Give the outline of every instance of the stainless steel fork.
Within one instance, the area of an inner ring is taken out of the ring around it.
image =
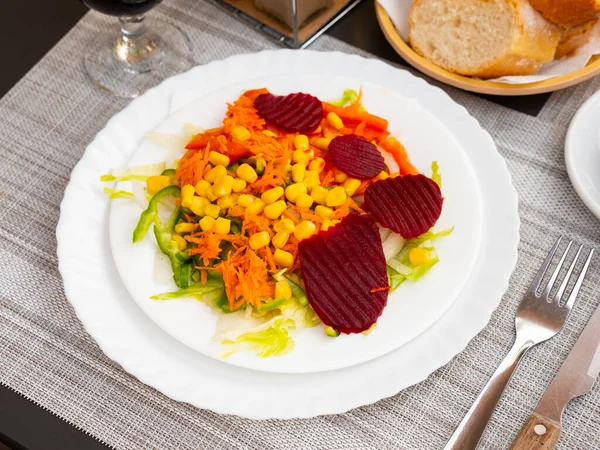
[[[562,240],[562,235],[556,242],[549,253],[520,304],[515,317],[516,335],[514,345],[486,385],[444,448],[444,450],[471,450],[475,449],[505,389],[521,358],[528,349],[555,336],[563,326],[572,308],[589,266],[594,250],[590,250],[589,254],[569,295],[563,305],[563,297],[582,250],[582,245],[578,248],[577,253],[555,295],[550,299],[550,294],[556,283],[573,241],[569,242],[546,286],[540,295],[541,284]]]

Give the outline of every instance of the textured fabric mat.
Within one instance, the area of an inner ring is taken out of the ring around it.
[[[71,171],[86,147],[108,119],[128,103],[96,91],[83,74],[81,58],[91,41],[112,22],[96,13],[87,15],[53,50],[0,101],[0,381],[98,439],[118,449],[201,449],[440,449],[510,347],[514,334],[514,314],[518,303],[539,264],[558,234],[565,234],[588,246],[599,246],[598,221],[584,206],[569,183],[562,148],[567,127],[577,108],[600,86],[600,78],[555,94],[537,118],[522,114],[448,87],[443,88],[470,111],[492,135],[507,163],[520,197],[522,232],[518,264],[508,291],[487,327],[455,358],[424,381],[388,399],[339,415],[302,420],[256,422],[231,416],[223,416],[173,401],[139,382],[106,357],[82,327],[64,295],[57,267],[55,231],[59,215],[59,207]],[[499,450],[507,447],[547,386],[598,303],[600,280],[595,260],[570,320],[558,337],[532,350],[521,364],[483,439],[481,449]],[[238,53],[273,48],[273,44],[208,3],[198,0],[167,0],[153,13],[184,28],[194,43],[196,62],[203,63]],[[572,402],[565,411],[563,432],[558,448],[565,450],[600,449],[600,386],[596,385],[591,393]],[[312,49],[364,53],[329,37],[321,37]]]

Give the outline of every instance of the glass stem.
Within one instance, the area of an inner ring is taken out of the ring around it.
[[[144,62],[156,48],[156,42],[147,32],[147,28],[144,19],[145,15],[138,15],[140,16],[122,17],[119,18],[121,25],[121,33],[115,49],[115,55],[118,60],[129,65],[138,65]]]

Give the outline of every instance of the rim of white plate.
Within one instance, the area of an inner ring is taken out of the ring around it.
[[[296,418],[338,413],[388,397],[411,385],[421,381],[464,349],[467,344],[488,322],[508,286],[509,278],[516,264],[519,233],[518,198],[505,162],[498,152],[491,137],[463,107],[457,104],[443,91],[406,71],[397,69],[381,61],[335,52],[276,50],[235,56],[198,67],[165,81],[136,100],[112,118],[89,146],[73,172],[62,203],[57,233],[59,265],[67,297],[86,330],[96,341],[105,354],[143,382],[172,398],[220,413],[233,414],[255,419],[274,418]],[[463,145],[466,139],[475,151],[468,153],[478,175],[484,207],[484,234],[477,266],[459,298],[434,325],[405,346],[370,362],[339,370],[310,374],[282,374],[258,372],[228,365],[201,355],[168,336],[139,310],[122,285],[112,261],[107,234],[108,200],[98,185],[98,176],[112,166],[125,164],[141,137],[165,119],[173,92],[189,92],[197,97],[241,80],[290,72],[299,73],[311,72],[341,74],[420,96],[416,100],[449,128]],[[81,252],[83,242],[87,252]],[[98,145],[104,150],[98,154]]]
[[[577,146],[578,130],[582,125],[582,122],[587,115],[593,112],[593,108],[598,108],[598,103],[600,103],[600,90],[585,101],[583,105],[578,109],[571,122],[565,140],[565,161],[568,175],[575,190],[582,201],[587,207],[596,217],[600,218],[600,199],[597,198],[590,194],[585,182],[582,178],[575,154],[580,153],[585,150]],[[594,151],[600,153],[600,131],[593,138]]]

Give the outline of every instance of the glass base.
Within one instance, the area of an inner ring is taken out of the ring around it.
[[[120,97],[131,98],[137,97],[167,78],[187,70],[193,66],[191,43],[187,36],[176,26],[159,20],[145,19],[148,31],[144,36],[144,45],[140,46],[133,52],[128,49],[128,43],[120,40],[117,32],[110,40],[101,39],[102,45],[90,49],[84,59],[84,65],[88,75],[96,86],[109,93]]]

